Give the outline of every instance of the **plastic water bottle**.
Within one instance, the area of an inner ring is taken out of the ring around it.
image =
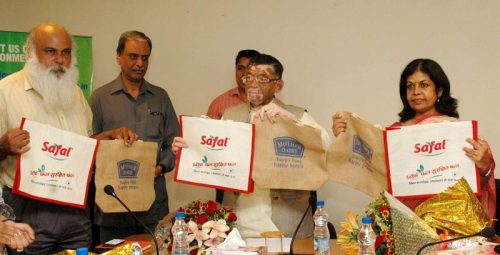
[[[327,224],[328,222],[328,215],[324,208],[324,201],[317,201],[317,208],[313,218],[314,218],[315,227],[314,230],[314,245],[315,255],[330,255],[330,236]]]
[[[375,255],[375,245],[376,235],[371,226],[372,222],[372,218],[370,217],[363,217],[362,220],[362,226],[360,232],[358,233],[358,237],[359,249],[357,254],[360,255]]]
[[[189,245],[187,242],[187,235],[188,231],[187,226],[184,219],[184,212],[176,212],[175,217],[175,222],[172,228],[173,239],[172,248],[172,254],[175,255],[188,255],[189,253]]]

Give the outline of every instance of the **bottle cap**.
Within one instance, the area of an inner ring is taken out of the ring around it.
[[[322,200],[318,200],[316,203],[317,206],[324,206],[325,202]]]
[[[362,224],[371,224],[372,222],[372,218],[370,217],[363,217],[362,220]]]
[[[88,248],[86,247],[80,247],[82,248],[77,248],[76,251],[76,255],[88,255]]]
[[[175,218],[184,218],[185,216],[184,217],[184,212],[180,211],[177,211],[175,214]]]

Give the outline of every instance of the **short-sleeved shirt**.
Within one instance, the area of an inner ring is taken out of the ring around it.
[[[73,132],[80,135],[88,136],[92,134],[92,113],[88,104],[84,97],[80,88],[75,84],[74,89],[75,99],[73,103],[73,107],[67,110],[53,110],[47,109],[44,105],[42,96],[34,89],[30,83],[27,72],[24,70],[12,74],[0,81],[0,134],[4,134],[10,129],[19,127],[23,117],[61,129]],[[13,155],[0,162],[0,180],[1,184],[12,188],[17,166],[17,155]]]
[[[208,110],[207,115],[208,116],[213,119],[221,119],[224,114],[225,109],[240,104],[245,103],[245,102],[237,87],[235,87],[225,92],[214,99],[210,105]]]
[[[179,125],[175,111],[167,92],[162,88],[155,86],[144,80],[141,86],[137,100],[132,97],[123,83],[120,74],[116,79],[93,92],[91,100],[91,107],[94,115],[93,122],[93,129],[96,134],[109,130],[121,127],[128,127],[139,135],[139,139],[145,141],[150,141],[158,143],[158,150],[157,164],[161,164],[168,172],[175,166],[175,158],[170,149],[174,137],[179,135]]]
[[[157,164],[164,166],[166,171],[170,171],[175,166],[175,158],[171,150],[171,145],[174,137],[179,135],[179,126],[176,114],[167,92],[162,88],[155,86],[144,80],[139,90],[139,94],[135,100],[125,86],[120,74],[116,79],[94,91],[91,100],[91,107],[94,114],[93,125],[96,134],[104,131],[123,127],[127,127],[138,134],[140,140],[147,141],[156,142],[158,145]],[[168,198],[165,183],[165,178],[157,178],[155,181],[155,200],[150,209],[146,212],[140,212],[136,215],[146,224],[156,224],[168,211]],[[97,209],[94,219],[96,223],[101,226],[114,227],[127,227],[135,223],[135,219],[126,213],[117,213],[105,214]]]

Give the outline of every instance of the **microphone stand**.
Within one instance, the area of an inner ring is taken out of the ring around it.
[[[311,207],[311,203],[308,203],[308,206],[305,211],[292,237],[290,246],[290,250],[289,254],[292,255],[294,255],[293,250],[293,245],[296,238],[296,236],[306,216],[308,212]]]
[[[109,185],[108,184],[105,188],[105,192],[107,194],[115,198],[135,219],[137,223],[138,221],[142,226],[151,236],[154,242],[156,250],[156,254],[159,255],[159,247],[156,239],[154,236],[154,235],[150,229],[139,219],[115,193],[113,187]],[[106,187],[110,186],[112,188],[110,193],[107,193],[110,191],[106,190],[106,188]]]

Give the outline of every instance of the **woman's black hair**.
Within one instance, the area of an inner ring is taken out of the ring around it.
[[[415,117],[416,112],[411,108],[407,99],[407,78],[418,70],[428,75],[435,85],[436,94],[438,94],[441,89],[443,94],[440,96],[435,104],[437,112],[452,117],[458,118],[459,114],[457,110],[458,106],[458,100],[450,96],[450,83],[445,73],[439,64],[433,60],[429,59],[415,59],[406,66],[401,75],[400,82],[400,95],[403,105],[402,111],[398,114],[400,117],[400,122],[406,121]]]

